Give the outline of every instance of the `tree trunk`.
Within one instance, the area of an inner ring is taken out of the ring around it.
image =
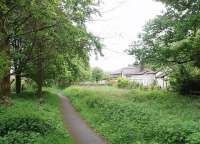
[[[40,100],[42,97],[42,86],[41,82],[38,82],[37,85],[37,95]]]
[[[43,80],[43,64],[42,53],[41,55],[42,51],[41,45],[40,41],[38,41],[37,56],[38,57],[37,64],[37,81],[38,89],[37,94],[39,99],[41,100],[42,98],[42,94]]]
[[[10,90],[10,76],[7,72],[8,76],[5,76],[2,80],[1,78],[0,85],[0,104],[9,104],[9,100]]]
[[[42,73],[44,72],[43,69],[43,58],[42,54],[43,50],[43,45],[44,41],[42,41],[42,38],[38,36],[35,42],[36,44],[36,53],[37,57],[36,68],[36,75],[37,91],[37,95],[39,99],[40,104],[43,100],[42,90],[44,78],[43,77],[44,74]],[[41,26],[42,25],[39,20],[37,21],[36,21],[35,25],[38,30]]]
[[[40,103],[44,102],[43,101],[42,89],[43,85],[43,68],[42,63],[41,52],[41,48],[38,48],[38,55],[37,70],[37,95]]]
[[[9,103],[10,87],[10,63],[9,65],[10,61],[10,51],[9,42],[9,38],[6,31],[5,22],[5,18],[1,17],[0,18],[0,31],[1,35],[0,44],[0,53],[4,54],[5,58],[7,59],[8,63],[5,68],[5,72],[0,80],[0,104],[7,104]]]
[[[15,87],[16,89],[16,93],[19,94],[21,93],[21,75],[17,73],[15,77],[16,79]]]
[[[16,93],[19,94],[20,94],[22,90],[21,79],[21,72],[22,74],[21,65],[21,58],[14,58],[13,61],[15,62],[13,62],[15,70],[15,85]],[[21,43],[21,39],[17,38],[14,38],[12,45],[13,45],[12,47],[14,51],[18,52],[22,52]]]

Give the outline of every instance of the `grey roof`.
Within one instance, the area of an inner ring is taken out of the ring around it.
[[[146,73],[149,74],[153,74],[157,73],[149,69],[145,68],[142,69],[141,66],[133,66],[131,67],[126,67],[118,70],[111,73],[111,75],[118,75],[123,73],[123,75],[141,75]]]

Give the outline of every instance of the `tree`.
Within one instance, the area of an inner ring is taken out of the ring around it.
[[[197,0],[179,1],[165,0],[159,0],[166,4],[166,12],[158,16],[154,19],[148,22],[145,26],[143,31],[140,35],[139,40],[132,45],[128,51],[129,54],[134,56],[141,62],[153,65],[153,66],[158,68],[165,67],[170,67],[170,69],[174,69],[180,68],[179,72],[188,67],[188,64],[194,67],[199,67],[200,58],[200,50],[198,37],[199,37],[200,17],[200,10],[199,8],[200,2]],[[199,75],[196,75],[196,79],[198,79]]]
[[[198,31],[199,25],[199,20],[200,16],[198,6],[200,2],[191,0],[189,1],[166,1],[167,7],[167,12],[163,14],[152,20],[146,24],[143,32],[139,41],[137,46],[135,45],[129,49],[129,54],[133,54],[139,59],[143,59],[144,61],[156,64],[160,66],[164,65],[168,65],[181,64],[191,62],[195,62],[194,56],[200,55],[195,52],[200,50],[194,50],[193,43]]]
[[[78,74],[82,75],[83,71],[89,67],[89,53],[93,50],[96,52],[101,52],[101,45],[98,38],[87,32],[84,24],[91,16],[93,14],[97,12],[96,8],[99,2],[91,0],[86,1],[84,0],[74,0],[70,1],[60,0],[32,0],[28,1],[22,0],[2,0],[0,3],[0,49],[0,61],[4,61],[0,65],[3,68],[0,72],[0,102],[4,103],[8,101],[10,90],[10,75],[16,75],[16,92],[20,94],[21,82],[21,77],[25,77],[30,78],[36,82],[38,86],[38,96],[41,97],[42,86],[47,82],[56,78],[63,74],[65,77],[69,71],[72,77],[79,77]]]
[[[104,78],[104,74],[103,70],[97,67],[96,67],[92,69],[92,76],[91,74],[92,80],[93,80],[97,82],[103,79]]]

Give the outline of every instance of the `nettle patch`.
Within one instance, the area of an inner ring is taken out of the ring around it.
[[[26,144],[35,142],[38,137],[47,135],[53,129],[50,124],[44,120],[37,118],[30,117],[26,117],[22,118],[22,117],[19,118],[17,117],[13,118],[11,118],[0,120],[0,143],[5,144]]]

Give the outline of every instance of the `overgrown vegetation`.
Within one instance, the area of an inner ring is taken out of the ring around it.
[[[120,77],[119,77],[115,83],[109,85],[112,86],[117,86],[119,88],[133,89],[148,90],[160,89],[160,87],[155,83],[150,84],[152,85],[144,86],[144,85],[137,82],[133,80],[132,81],[127,79],[128,78]]]
[[[172,93],[160,90],[148,90],[142,91],[138,89],[127,90],[119,89],[111,87],[91,87],[93,88],[85,87],[72,87],[65,90],[65,94],[68,96],[75,107],[81,114],[91,125],[96,130],[113,144],[196,144],[200,143],[200,126],[199,128],[200,122],[199,121],[200,115],[199,108],[200,98],[183,97],[175,93]]]
[[[60,144],[71,144],[72,142],[70,138],[68,133],[65,131],[61,115],[59,109],[59,98],[55,95],[47,91],[44,93],[45,101],[43,104],[39,104],[36,98],[34,93],[30,92],[25,92],[19,95],[13,95],[12,105],[10,107],[6,107],[0,106],[0,143],[3,144]]]
[[[192,93],[195,91],[200,91],[200,85],[198,84],[200,81],[200,64],[200,28],[199,30],[200,24],[199,20],[200,18],[200,7],[199,9],[200,1],[198,0],[189,0],[185,1],[169,0],[156,0],[163,2],[166,6],[166,10],[162,14],[151,20],[145,25],[143,31],[140,33],[137,41],[133,42],[133,44],[128,51],[129,55],[134,55],[140,63],[144,63],[149,65],[159,70],[162,69],[169,69],[168,77],[172,77],[173,80],[171,84],[173,89],[178,92],[184,94]],[[198,73],[190,72],[198,68]],[[190,67],[190,70],[187,68]]]
[[[95,67],[93,69],[92,67],[91,74],[91,79],[90,77],[91,81],[93,81],[98,82],[104,78],[105,78],[105,74],[103,70],[101,68]]]
[[[192,94],[190,93],[196,94],[200,93],[199,89],[200,87],[200,69],[195,67],[193,67],[190,65],[183,65],[185,66],[179,65],[175,71],[171,74],[170,81],[171,87],[176,90],[180,93],[183,94]]]
[[[120,88],[127,88],[129,84],[129,83],[128,79],[121,77],[117,79],[117,86]]]

